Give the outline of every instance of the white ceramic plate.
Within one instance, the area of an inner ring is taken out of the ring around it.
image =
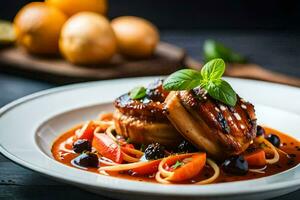
[[[156,77],[125,79],[78,84],[44,91],[28,96],[9,104],[0,110],[0,150],[6,157],[23,166],[58,180],[69,183],[87,190],[107,196],[123,199],[135,199],[139,197],[146,199],[172,199],[176,198],[193,199],[257,199],[269,198],[285,194],[300,189],[300,166],[296,167],[283,173],[268,177],[254,180],[228,183],[223,183],[199,186],[200,185],[165,185],[132,181],[100,175],[68,167],[52,159],[50,150],[53,140],[61,133],[67,130],[75,124],[94,118],[102,111],[112,110],[112,101],[117,97],[138,85],[146,85]],[[289,134],[300,140],[300,89],[286,86],[256,81],[227,78],[239,95],[254,103],[260,124],[264,124]]]

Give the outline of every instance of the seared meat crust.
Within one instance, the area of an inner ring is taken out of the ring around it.
[[[236,106],[231,107],[213,99],[201,89],[195,89],[190,91],[171,92],[166,101],[166,106],[168,117],[175,127],[192,143],[199,148],[205,150],[215,157],[222,157],[230,155],[234,155],[242,153],[248,147],[250,143],[256,135],[256,119],[254,107],[251,103],[245,101],[239,97]]]
[[[155,102],[151,100],[147,99],[138,100],[134,100],[130,98],[129,94],[125,94],[116,99],[114,104],[118,111],[126,115],[137,117],[143,120],[162,121],[160,120],[167,121],[168,121],[166,117],[163,113],[163,103],[159,102]]]
[[[146,97],[140,100],[134,100],[130,98],[129,94],[125,94],[116,99],[114,103],[115,107],[122,113],[129,116],[138,117],[138,118],[143,120],[160,121],[168,121],[167,117],[163,114],[163,103],[169,92],[163,90],[162,85],[162,80],[159,80],[149,85],[146,91]]]
[[[159,80],[148,87],[146,91],[146,97],[138,100],[134,100],[130,98],[129,94],[125,94],[116,99],[114,103],[116,110],[114,114],[114,119],[117,133],[127,138],[128,137],[135,143],[143,144],[147,144],[155,142],[158,142],[164,145],[175,146],[179,144],[182,140],[182,137],[170,122],[164,113],[164,101],[169,93],[163,90],[162,86],[162,82],[163,81]]]
[[[134,143],[140,144],[144,144],[159,143],[163,145],[175,147],[183,140],[182,136],[178,132],[173,126],[170,122],[155,122],[147,120],[142,120],[138,118],[123,114],[118,111],[114,112],[114,117],[116,132],[126,138],[130,138],[130,140]]]

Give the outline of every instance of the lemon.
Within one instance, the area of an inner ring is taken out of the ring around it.
[[[118,44],[119,52],[124,55],[137,58],[141,58],[150,57],[154,52],[157,45],[159,41],[159,34],[158,30],[155,25],[148,21],[142,18],[131,16],[122,16],[112,20],[111,24],[116,36]]]
[[[62,54],[69,62],[77,64],[89,64],[100,63],[109,61],[112,56],[116,53],[117,49],[117,44],[115,36],[111,26],[108,20],[103,16],[99,14],[92,12],[80,12],[80,13],[73,15],[64,25],[61,32],[59,43],[59,47]]]
[[[16,38],[15,35],[15,33],[12,23],[11,23],[7,21],[0,20],[0,44],[10,44],[14,42]]]
[[[61,29],[67,18],[63,12],[56,8],[45,3],[39,2],[33,2],[24,6],[17,14],[14,20],[14,26],[16,35],[17,45],[21,46],[31,53],[38,54],[54,54],[58,53],[58,41]]]
[[[107,0],[46,0],[46,3],[59,9],[64,12],[67,16],[71,16],[80,12],[86,11],[95,12],[99,14],[105,15],[106,14],[108,5]]]

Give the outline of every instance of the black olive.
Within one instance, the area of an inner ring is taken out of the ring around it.
[[[257,128],[256,136],[259,137],[260,136],[264,136],[265,135],[265,131],[264,128],[258,125]]]
[[[73,151],[77,153],[82,153],[84,151],[91,151],[91,144],[88,140],[84,139],[80,139],[76,141],[73,144]]]
[[[146,159],[148,160],[152,160],[159,159],[165,157],[165,147],[161,145],[158,143],[152,143],[154,144],[149,144],[145,150],[144,154]]]
[[[98,167],[99,160],[98,162],[98,156],[96,154],[89,152],[85,152],[83,153],[74,159],[74,163],[80,166],[85,167]]]
[[[280,147],[281,142],[279,137],[277,135],[273,134],[270,134],[266,136],[266,139],[276,147]]]
[[[225,173],[236,175],[243,175],[247,174],[248,170],[248,164],[244,157],[240,155],[235,155],[237,156],[232,156],[224,161],[222,165],[222,168]]]
[[[195,152],[197,151],[197,148],[196,148],[189,142],[185,140],[184,140],[179,144],[178,148],[178,152],[184,153]]]

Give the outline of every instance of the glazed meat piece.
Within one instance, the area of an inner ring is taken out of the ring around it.
[[[251,103],[247,102],[239,97],[237,103],[234,107],[228,106],[218,101],[213,99],[203,90],[197,88],[190,91],[176,91],[171,92],[165,101],[166,105],[167,115],[169,119],[182,135],[197,147],[207,152],[216,158],[223,158],[230,155],[237,155],[245,151],[251,142],[255,137],[256,133],[256,119],[254,107]]]
[[[146,92],[146,96],[142,99],[134,100],[130,98],[129,94],[125,94],[116,99],[114,103],[116,110],[114,114],[114,119],[117,133],[131,139],[134,143],[143,144],[149,144],[155,142],[165,145],[175,146],[179,144],[182,139],[182,137],[169,121],[165,115],[163,110],[164,106],[164,101],[169,93],[163,90],[162,86],[163,80],[159,80],[149,85]]]

